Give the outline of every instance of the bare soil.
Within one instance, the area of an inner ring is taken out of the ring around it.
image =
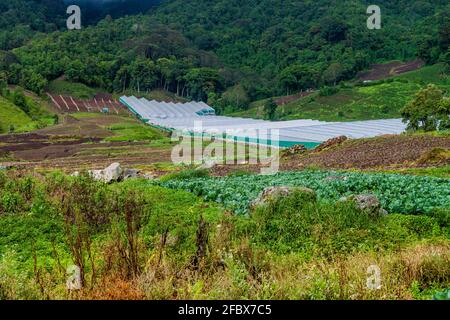
[[[301,170],[312,166],[325,169],[350,169],[373,170],[378,169],[382,170],[425,167],[432,167],[450,165],[450,159],[446,158],[437,163],[427,163],[420,160],[433,149],[440,148],[446,150],[450,150],[450,137],[436,137],[429,135],[391,135],[374,138],[358,140],[348,140],[339,145],[317,152],[314,150],[310,150],[305,153],[297,155],[282,157],[280,165],[280,171]],[[237,166],[225,165],[217,165],[212,170],[213,175],[220,176],[228,175],[234,172],[244,171],[256,173],[260,172],[261,166],[257,165],[241,165]]]
[[[47,93],[47,94],[50,99],[55,110],[56,110],[60,113],[92,112],[102,113],[105,107],[107,109],[109,114],[125,115],[129,114],[129,110],[121,103],[115,99],[111,96],[106,94],[97,94],[94,99],[88,100],[82,100],[74,98],[70,96],[54,95]]]
[[[49,169],[61,169],[68,172],[86,169],[98,169],[103,168],[114,162],[119,162],[124,165],[133,166],[143,166],[155,163],[170,161],[171,150],[167,147],[156,148],[149,146],[147,142],[104,142],[104,138],[115,135],[104,127],[128,121],[122,117],[98,114],[98,116],[79,120],[69,115],[62,117],[63,123],[55,126],[36,131],[32,133],[20,134],[0,135],[0,165],[12,166],[24,169],[34,169],[38,168]],[[130,118],[130,123],[134,120]]]
[[[385,64],[375,64],[371,66],[371,70],[363,73],[357,78],[361,81],[373,81],[385,79],[390,77],[411,71],[416,70],[420,68],[425,64],[422,60],[415,60],[404,63],[396,61]]]

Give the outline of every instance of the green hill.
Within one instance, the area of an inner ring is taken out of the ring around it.
[[[418,90],[424,87],[429,83],[433,83],[437,85],[448,93],[450,92],[450,77],[444,73],[444,67],[441,63],[426,67],[388,79],[367,84],[345,84],[340,87],[338,92],[330,96],[321,96],[319,92],[279,107],[277,111],[277,120],[289,120],[302,118],[329,121],[340,121],[365,120],[400,117],[400,110],[414,95]],[[254,102],[249,109],[245,111],[233,113],[230,115],[243,117],[264,118],[263,108],[265,100]]]
[[[13,126],[15,130],[13,131],[21,131],[21,130],[31,126],[33,122],[29,116],[19,108],[4,98],[0,96],[0,133],[4,133],[8,132],[11,126]]]
[[[41,102],[29,97],[24,97],[29,110],[27,113],[13,103],[8,99],[0,95],[0,134],[7,133],[12,131],[18,133],[32,131],[38,129],[54,124],[56,120],[54,115],[45,109],[41,104]]]

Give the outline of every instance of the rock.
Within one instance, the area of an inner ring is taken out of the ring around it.
[[[289,196],[294,193],[299,192],[305,195],[305,199],[311,201],[315,201],[317,198],[315,191],[311,189],[303,187],[274,186],[268,187],[263,190],[257,199],[253,200],[250,204],[250,208],[253,209],[259,206],[277,198],[281,197],[285,197]]]
[[[123,170],[122,169],[119,163],[114,163],[112,164],[103,170],[104,181],[108,183],[115,181],[119,181],[122,177]]]
[[[155,178],[153,175],[149,174],[145,174],[140,176],[143,178],[149,180],[154,180]]]
[[[362,194],[358,195],[352,195],[348,197],[341,198],[339,201],[341,202],[345,202],[349,201],[355,203],[356,207],[360,210],[366,213],[372,217],[377,217],[388,214],[386,210],[382,208],[379,199],[375,195],[371,194]]]
[[[306,147],[304,145],[298,144],[282,151],[282,155],[284,156],[288,156],[298,154],[302,154],[307,152],[308,151]]]
[[[69,176],[74,177],[79,177],[80,175],[79,171],[76,171],[74,172]]]
[[[119,163],[114,163],[109,166],[103,170],[93,170],[89,171],[89,173],[94,180],[101,181],[108,183],[119,181],[122,179],[122,175],[123,171]]]
[[[123,170],[122,179],[125,180],[133,178],[135,178],[139,177],[140,171],[141,170],[133,169],[128,169],[128,168]]]
[[[88,173],[94,180],[99,181],[103,181],[103,175],[104,177],[103,170],[89,170]]]
[[[345,136],[338,136],[340,137],[333,138],[326,141],[321,144],[315,148],[314,147],[314,152],[319,152],[330,147],[339,145],[349,139]]]

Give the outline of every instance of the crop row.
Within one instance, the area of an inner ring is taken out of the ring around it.
[[[248,212],[248,206],[251,201],[256,198],[265,187],[272,186],[302,186],[310,188],[316,191],[319,198],[325,201],[336,201],[341,197],[356,194],[372,193],[378,196],[384,208],[391,213],[416,214],[428,213],[437,208],[450,209],[450,179],[445,179],[404,175],[375,173],[371,174],[348,172],[318,171],[300,171],[298,172],[285,172],[274,175],[255,175],[233,176],[221,178],[208,177],[185,180],[170,180],[161,184],[165,187],[175,189],[181,189],[191,192],[208,200],[218,202],[238,214],[244,214]]]

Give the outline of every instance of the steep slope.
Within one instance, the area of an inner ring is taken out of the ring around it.
[[[369,64],[397,59],[402,60],[412,59],[419,54],[425,54],[430,62],[435,62],[444,50],[431,50],[429,43],[448,45],[448,34],[444,31],[449,29],[449,8],[448,1],[436,0],[426,2],[405,0],[397,1],[376,1],[381,8],[382,22],[382,30],[369,30],[366,25],[368,1],[344,0],[320,0],[316,1],[244,0],[219,1],[195,0],[187,2],[180,0],[172,0],[163,2],[155,15],[163,22],[173,28],[181,31],[200,48],[216,52],[223,62],[250,74],[247,86],[254,88],[248,92],[270,91],[274,87],[280,90],[279,95],[293,92],[325,82],[351,78],[360,70],[366,68]],[[328,76],[323,77],[324,71]]]
[[[10,128],[14,128],[14,131],[19,130],[28,126],[32,124],[32,119],[24,112],[19,108],[4,98],[0,96],[0,133],[4,133],[9,132]]]
[[[401,117],[400,110],[406,103],[410,101],[416,92],[431,82],[447,92],[450,92],[450,79],[443,64],[438,64],[431,66],[427,66],[420,69],[387,79],[365,84],[344,84],[338,88],[338,92],[330,95],[322,95],[319,91],[308,96],[278,107],[276,113],[277,120],[289,120],[301,118],[306,119],[314,119],[326,121],[342,121],[393,118]],[[264,107],[266,100],[254,102],[248,110],[232,113],[233,116],[260,118],[264,118],[265,114]]]

